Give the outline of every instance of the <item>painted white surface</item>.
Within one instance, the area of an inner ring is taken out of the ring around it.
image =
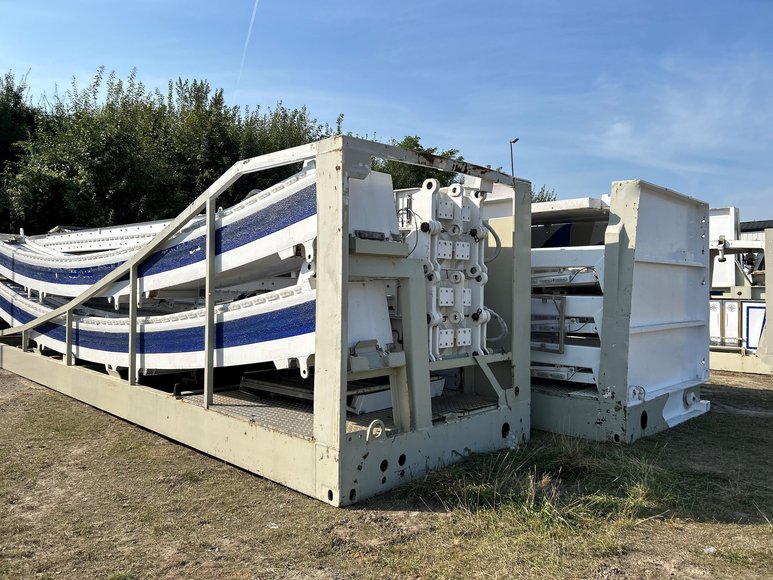
[[[710,228],[709,235],[712,242],[719,240],[720,236],[724,236],[728,240],[738,240],[740,230],[738,209],[733,207],[710,208]],[[723,262],[719,262],[718,256],[713,259],[713,265],[712,288],[724,288],[736,285],[736,258],[731,255]]]

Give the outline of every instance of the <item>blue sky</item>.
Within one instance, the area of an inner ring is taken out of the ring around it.
[[[230,104],[308,106],[313,115],[331,124],[343,112],[345,130],[385,141],[411,134],[440,149],[459,148],[468,161],[509,168],[508,140],[518,136],[516,174],[556,189],[560,198],[606,194],[613,180],[641,178],[705,200],[714,206],[737,205],[744,220],[773,218],[773,0],[700,1],[638,0],[397,1],[345,0],[328,2],[260,0],[240,79],[240,66],[255,0],[114,0],[24,1],[0,0],[0,72],[26,73],[34,97],[68,89],[73,76],[85,86],[101,64],[124,78],[134,66],[148,88],[165,87],[169,78],[205,78],[224,91]]]

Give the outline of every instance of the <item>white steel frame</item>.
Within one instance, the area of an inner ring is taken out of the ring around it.
[[[0,366],[113,414],[334,505],[346,505],[398,485],[473,452],[489,451],[527,441],[530,430],[529,320],[530,316],[530,183],[483,167],[346,136],[336,137],[236,163],[129,260],[68,303],[28,323],[1,331]],[[214,402],[215,258],[214,238],[217,197],[243,175],[307,160],[317,161],[317,295],[313,430],[303,435],[270,427],[222,412]],[[490,182],[514,186],[510,263],[502,268],[502,281],[492,272],[489,283],[513,289],[497,310],[507,313],[512,338],[502,353],[429,362],[427,340],[425,279],[418,262],[405,259],[403,244],[348,239],[348,200],[350,180],[366,178],[374,157],[467,175]],[[206,215],[206,309],[203,406],[196,405],[137,383],[137,267],[190,220],[203,211]],[[397,279],[404,291],[401,297],[405,351],[405,365],[353,372],[347,339],[347,287],[350,279]],[[131,278],[128,382],[76,364],[72,352],[73,310],[127,274]],[[347,433],[346,390],[348,380],[387,375],[391,384],[394,426],[388,430],[377,420],[366,429]],[[473,413],[452,413],[434,421],[430,389],[430,372],[465,368],[464,393],[487,396],[492,404]],[[29,350],[29,331],[56,318],[66,323],[66,351],[62,361]],[[12,338],[21,333],[21,349]]]
[[[708,206],[704,202],[640,180],[613,182],[609,216],[603,247],[546,248],[532,250],[533,266],[546,270],[560,266],[595,266],[603,293],[603,310],[598,328],[600,346],[565,346],[561,353],[532,351],[533,377],[563,380],[555,385],[533,385],[533,420],[535,428],[593,439],[627,443],[670,427],[709,411],[709,402],[700,400],[700,387],[708,378],[708,311],[709,287]],[[573,309],[579,302],[567,302],[566,317],[580,315]],[[586,208],[585,200],[578,200],[577,209]]]

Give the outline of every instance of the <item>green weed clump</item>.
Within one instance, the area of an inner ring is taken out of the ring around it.
[[[679,488],[671,470],[659,464],[659,455],[625,447],[594,443],[560,436],[538,435],[533,441],[517,450],[474,456],[414,484],[409,493],[417,495],[431,508],[449,513],[451,523],[442,531],[450,537],[441,542],[457,565],[463,560],[474,570],[482,557],[499,570],[537,571],[541,574],[589,574],[588,562],[625,553],[626,534],[640,523],[656,518],[669,517],[679,502]],[[453,571],[438,569],[440,576]]]
[[[493,514],[498,521],[505,514],[528,519],[543,526],[572,528],[600,521],[621,523],[668,513],[678,498],[672,473],[656,464],[655,460],[621,447],[586,442],[566,437],[554,436],[516,450],[473,457],[438,474],[433,474],[416,486],[415,493],[440,503],[445,509],[462,512],[474,518],[490,519]]]

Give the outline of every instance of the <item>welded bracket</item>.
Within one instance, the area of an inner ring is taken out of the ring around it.
[[[500,402],[504,400],[505,392],[485,359],[483,355],[477,355],[473,357],[478,365],[497,395]]]

